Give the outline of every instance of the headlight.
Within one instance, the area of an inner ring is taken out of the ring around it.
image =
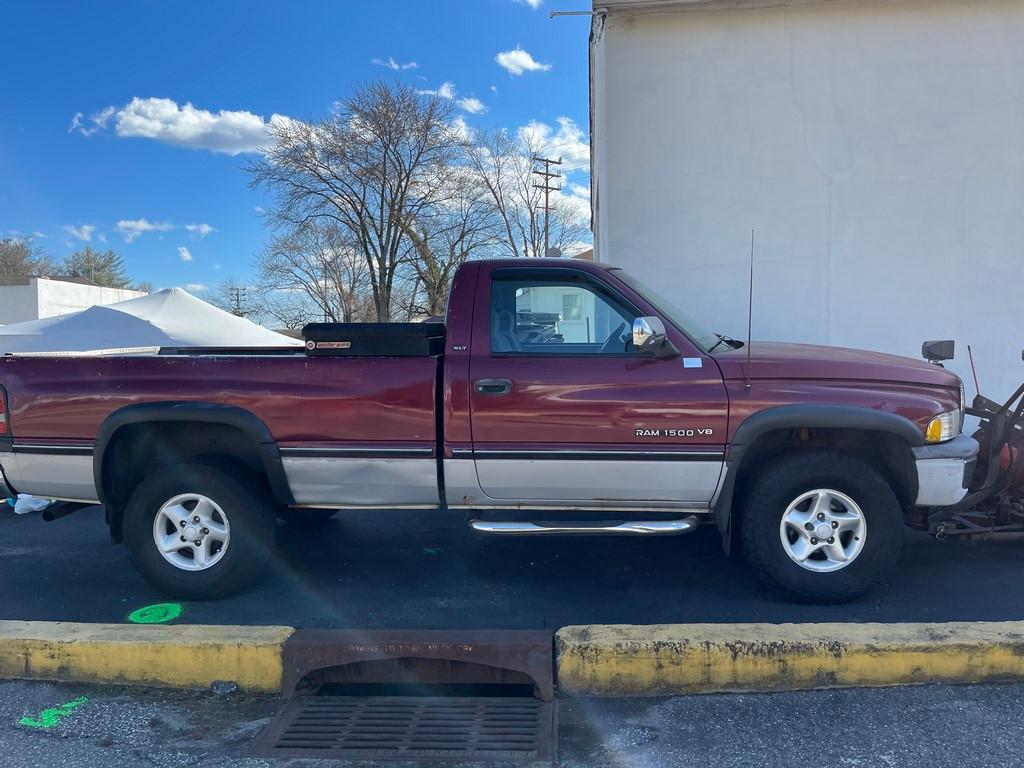
[[[933,443],[943,442],[952,439],[961,433],[962,425],[962,412],[959,408],[935,416],[929,422],[925,431],[926,442]]]

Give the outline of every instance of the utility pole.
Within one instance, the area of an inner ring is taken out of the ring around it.
[[[551,186],[551,179],[561,178],[561,174],[550,171],[552,165],[562,165],[562,157],[556,160],[533,156],[532,161],[543,164],[543,170],[534,170],[533,173],[543,178],[542,184],[533,184],[534,188],[544,191],[544,256],[548,255],[550,250],[549,245],[549,222],[550,214],[549,195],[551,191],[560,191],[561,187]]]
[[[245,297],[246,289],[244,286],[239,286],[235,285],[230,288],[233,308],[232,309],[232,313],[239,317],[245,317],[245,313],[242,307],[242,303]]]

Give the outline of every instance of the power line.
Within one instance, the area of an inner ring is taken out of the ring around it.
[[[550,211],[549,196],[551,191],[560,191],[562,186],[551,186],[550,180],[554,178],[561,178],[561,174],[550,171],[552,165],[562,165],[562,157],[556,160],[533,156],[532,161],[543,164],[544,170],[533,170],[532,173],[543,178],[543,183],[532,185],[544,192],[544,255],[547,256],[550,250],[549,245],[549,225]]]

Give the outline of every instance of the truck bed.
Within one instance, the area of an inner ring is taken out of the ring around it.
[[[92,452],[104,421],[122,408],[147,404],[208,403],[245,409],[261,421],[277,445],[297,504],[319,505],[337,497],[337,485],[343,482],[360,491],[351,503],[404,503],[436,498],[436,393],[439,357],[310,357],[300,354],[236,354],[205,350],[200,354],[169,354],[114,357],[4,357],[0,365],[7,393],[7,413],[13,453],[5,469],[9,483],[20,492],[95,501]],[[416,469],[411,485],[423,488],[397,494],[387,458],[415,457],[424,459],[422,467],[404,466],[405,471]],[[62,481],[54,488],[52,454],[60,454]]]
[[[108,357],[7,357],[2,360],[11,431],[16,443],[53,440],[92,441],[106,416],[125,406],[149,402],[212,400],[245,408],[262,420],[282,446],[344,445],[350,443],[433,445],[435,437],[437,359],[429,357],[393,358],[318,358],[288,355],[225,355],[215,354]]]

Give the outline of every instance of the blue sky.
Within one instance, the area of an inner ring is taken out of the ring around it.
[[[587,55],[588,16],[549,18],[549,10],[585,10],[588,0],[354,0],[275,2],[83,2],[56,4],[6,0],[0,7],[0,205],[0,237],[29,236],[45,251],[59,258],[86,244],[113,248],[125,257],[131,277],[161,286],[190,286],[201,295],[228,278],[250,279],[253,259],[268,238],[257,209],[268,201],[264,193],[251,190],[243,168],[259,127],[274,114],[315,119],[358,86],[378,77],[397,78],[452,96],[469,127],[518,129],[535,122],[534,130],[548,131],[556,149],[584,163],[588,128]],[[581,167],[568,180],[586,186],[586,173]]]

